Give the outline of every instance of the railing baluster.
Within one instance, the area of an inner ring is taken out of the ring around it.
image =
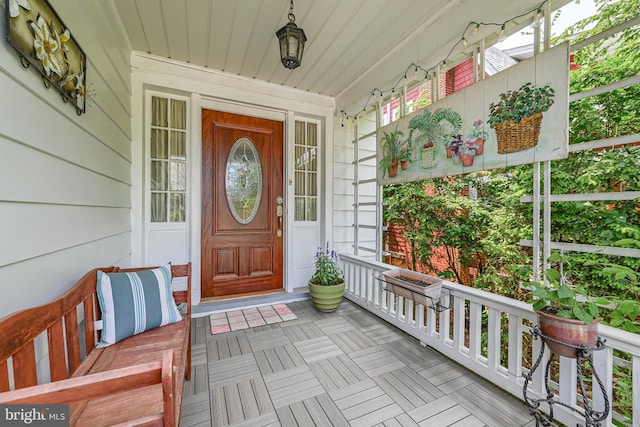
[[[438,337],[437,319],[436,312],[433,310],[428,309],[427,312],[427,336],[431,338],[436,337]]]
[[[632,396],[637,396],[633,401],[632,412],[633,410],[633,427],[640,427],[640,398],[636,398],[640,395],[640,356],[634,355],[632,359]]]
[[[547,348],[543,357],[540,366],[543,368],[539,368],[533,373],[532,384],[532,391],[537,394],[541,396],[546,396],[545,383],[544,379],[545,367],[547,363],[549,355],[549,350]],[[541,350],[542,342],[540,339],[532,340],[532,351],[530,356],[533,365]]]
[[[509,314],[508,325],[508,369],[509,375],[513,377],[518,382],[522,377],[522,357],[523,353],[522,349],[523,345],[522,324],[522,318],[513,314]]]
[[[410,326],[415,329],[416,327],[416,311],[420,309],[422,306],[410,300],[409,309],[407,313],[407,321]]]
[[[577,382],[577,369],[575,359],[561,357],[559,366],[560,372],[560,378],[558,396],[560,401],[567,404],[575,404],[577,396],[577,390],[576,386]]]
[[[613,350],[610,346],[600,351],[593,352],[593,359],[594,369],[603,383],[606,394],[605,397],[599,387],[595,386],[598,384],[594,377],[592,384],[594,385],[593,390],[592,407],[594,410],[601,411],[605,405],[604,399],[607,398],[611,405],[613,401],[612,396],[613,385],[612,381],[613,377]],[[604,421],[604,425],[611,425],[612,419],[612,411],[609,411],[608,418]],[[634,401],[638,400],[637,394],[634,394]],[[634,370],[634,374],[637,375],[637,371]],[[633,423],[635,427],[637,424]]]
[[[450,342],[450,330],[451,332],[450,323],[451,315],[450,317],[451,310],[445,310],[439,313],[439,329],[440,337],[439,335],[440,341],[444,344]],[[450,306],[451,300],[446,303]]]
[[[475,302],[470,302],[469,323],[469,343],[470,353],[469,355],[472,360],[476,361],[480,358],[482,321],[481,316],[481,305]]]
[[[487,363],[490,371],[497,371],[497,369],[500,364],[500,355],[501,351],[500,342],[500,333],[501,329],[500,318],[500,312],[492,308],[489,308],[488,317],[488,326],[487,330],[488,336]]]
[[[457,351],[461,351],[465,345],[464,341],[466,325],[465,306],[465,300],[454,295],[452,296],[453,302],[454,317],[453,330],[453,348]]]

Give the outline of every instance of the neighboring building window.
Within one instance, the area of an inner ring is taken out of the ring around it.
[[[186,196],[187,184],[186,139],[187,105],[185,101],[152,96],[151,101],[150,155],[151,222],[186,222]]]
[[[295,221],[317,221],[318,184],[317,180],[318,170],[317,165],[318,143],[318,127],[316,123],[300,121],[295,121],[295,151],[294,155],[295,163],[294,167],[295,179],[295,213],[294,217]]]

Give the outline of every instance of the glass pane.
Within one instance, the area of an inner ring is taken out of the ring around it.
[[[302,145],[306,144],[305,143],[305,122],[296,121],[295,124],[295,144]]]
[[[231,149],[226,167],[226,192],[227,198],[231,212],[235,219],[242,224],[248,224],[254,219],[259,207],[262,194],[262,173],[261,162],[258,153],[253,144],[249,139],[242,137],[235,142]]]
[[[305,155],[306,151],[304,146],[300,146],[296,145],[294,149],[295,163],[295,169],[298,170],[305,170],[306,166]]]
[[[151,158],[160,159],[167,159],[168,145],[167,131],[160,129],[151,129]]]
[[[151,161],[151,190],[167,190],[167,162],[161,161]]]
[[[186,200],[185,193],[172,193],[170,196],[170,222],[184,222],[186,217],[185,198]]]
[[[312,148],[308,151],[309,161],[307,166],[307,170],[312,171],[317,171],[317,148]]]
[[[317,146],[317,125],[314,123],[307,123],[307,145],[310,146]]]
[[[309,196],[317,196],[317,174],[315,173],[308,173],[307,176],[307,190],[306,194]]]
[[[167,127],[168,123],[167,114],[167,99],[163,98],[156,97],[152,97],[152,120],[151,122],[152,126],[158,126]]]
[[[316,198],[308,198],[307,201],[307,215],[306,220],[309,221],[316,221],[317,219]]]
[[[170,190],[175,191],[186,191],[186,163],[182,162],[170,162]]]
[[[171,127],[178,129],[186,129],[186,102],[177,100],[171,100]]]
[[[166,193],[151,193],[151,222],[166,222]]]
[[[178,131],[171,131],[171,159],[180,160],[186,160],[186,133]]]
[[[295,221],[304,221],[305,219],[305,199],[302,197],[296,197],[295,200]]]
[[[295,191],[294,195],[305,195],[305,173],[303,172],[295,172],[295,186],[294,191]]]

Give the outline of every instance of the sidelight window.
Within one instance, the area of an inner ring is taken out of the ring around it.
[[[186,222],[186,213],[187,169],[186,137],[187,105],[186,101],[152,96],[151,101],[150,152],[150,188],[151,222]]]
[[[300,121],[295,121],[295,162],[294,166],[295,186],[294,204],[295,202],[294,217],[295,221],[317,221],[318,199],[318,166],[317,162],[318,148],[318,127],[316,123]]]

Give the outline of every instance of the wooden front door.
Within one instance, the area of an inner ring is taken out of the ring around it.
[[[283,122],[207,110],[202,110],[202,175],[202,294],[204,298],[283,289]]]

